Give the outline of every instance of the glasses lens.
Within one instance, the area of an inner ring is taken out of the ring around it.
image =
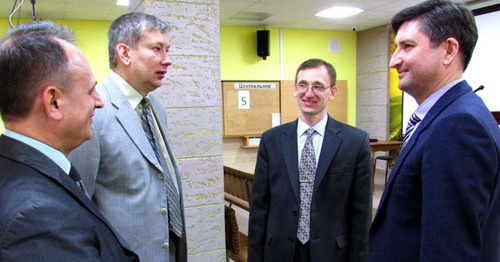
[[[318,93],[324,92],[328,87],[329,86],[318,84],[314,84],[310,86],[313,92]],[[301,91],[306,91],[309,87],[309,85],[307,84],[302,83],[295,86]]]

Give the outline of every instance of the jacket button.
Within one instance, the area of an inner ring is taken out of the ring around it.
[[[298,213],[297,211],[292,211],[292,216],[295,217],[299,214]]]
[[[161,181],[162,180],[164,179],[164,176],[161,174],[159,174],[158,177]]]
[[[294,239],[290,238],[289,237],[288,242],[289,244],[293,244],[294,243]]]
[[[168,212],[167,208],[161,208],[160,212],[161,212],[162,215],[166,215]]]
[[[169,243],[164,243],[162,247],[164,248],[162,249],[169,249]]]

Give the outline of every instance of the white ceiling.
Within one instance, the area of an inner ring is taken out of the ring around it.
[[[351,31],[354,27],[359,31],[387,24],[392,16],[403,8],[422,2],[421,0],[220,0],[220,24],[224,26],[255,26],[262,27],[310,29]],[[116,0],[37,0],[35,7],[38,20],[43,19],[108,20],[113,20],[120,15],[128,11],[127,7],[116,6]],[[361,13],[345,19],[328,19],[313,16],[316,12],[336,5],[343,6],[353,6],[366,10]],[[471,9],[475,9],[489,6],[500,3],[500,0],[465,0]],[[8,17],[16,0],[0,0],[0,17]],[[32,18],[32,10],[30,0],[24,0],[21,10],[21,17]],[[18,13],[12,17],[15,24]]]

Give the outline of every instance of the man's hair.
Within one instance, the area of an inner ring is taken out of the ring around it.
[[[390,25],[390,29],[393,33],[397,33],[404,22],[411,21],[420,21],[421,25],[420,31],[429,37],[433,48],[437,47],[447,39],[451,37],[457,40],[459,44],[459,51],[463,64],[463,70],[466,69],[469,63],[478,38],[478,33],[473,13],[464,4],[456,3],[446,0],[430,0],[405,9],[401,11],[392,18]]]
[[[297,83],[297,76],[300,71],[304,69],[315,68],[323,66],[325,66],[328,72],[330,80],[330,86],[335,86],[336,84],[336,71],[332,64],[329,63],[321,59],[310,59],[305,61],[304,61],[298,68],[295,75],[295,83]]]
[[[125,44],[134,49],[138,48],[138,43],[150,30],[158,30],[165,34],[170,31],[169,25],[157,17],[147,14],[137,12],[125,14],[119,17],[113,22],[108,31],[108,47],[110,68],[112,69],[117,66],[117,59],[116,46],[121,43]]]
[[[62,89],[70,82],[70,77],[67,73],[68,67],[68,58],[63,47],[58,40],[64,40],[74,44],[74,38],[71,32],[68,28],[52,22],[44,21],[42,22],[33,22],[19,26],[7,32],[0,42],[0,113],[4,121],[10,121],[27,116],[33,106],[36,96],[43,88],[50,84],[57,85]]]

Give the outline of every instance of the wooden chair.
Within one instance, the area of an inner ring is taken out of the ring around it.
[[[225,206],[225,219],[226,241],[226,248],[228,257],[237,262],[247,262],[248,254],[248,238],[246,235],[239,231],[238,224],[236,218],[234,209],[226,205]]]
[[[239,229],[235,214],[235,210],[231,207],[233,204],[249,212],[250,210],[249,202],[251,193],[251,189],[253,181],[253,175],[239,170],[224,166],[224,198],[230,204],[225,206],[225,218],[226,240],[226,248],[228,257],[237,262],[246,262],[248,255],[248,236],[238,230]]]
[[[224,167],[224,192],[225,200],[231,203],[248,211],[250,211],[249,203],[253,181],[253,174],[248,173],[225,166]]]

